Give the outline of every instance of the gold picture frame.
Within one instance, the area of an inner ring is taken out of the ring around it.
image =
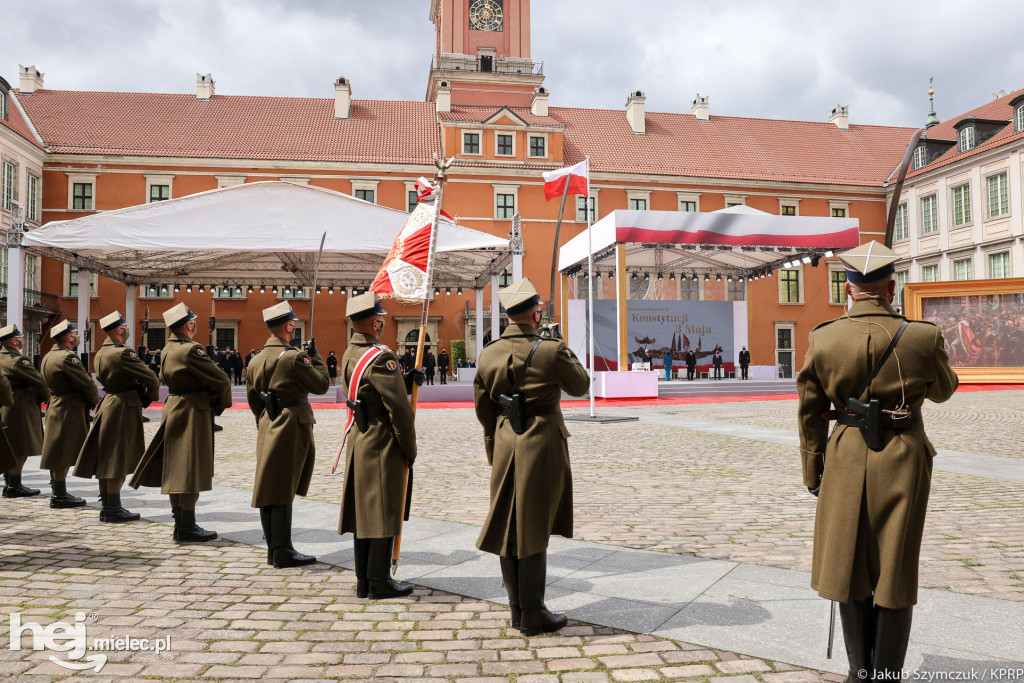
[[[905,314],[910,320],[931,320],[942,326],[952,367],[963,383],[1024,383],[1024,323],[1024,278],[916,283],[904,284],[903,298]]]

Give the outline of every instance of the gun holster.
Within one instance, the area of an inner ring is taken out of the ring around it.
[[[524,397],[518,393],[509,394],[501,394],[498,401],[502,408],[501,414],[507,418],[513,430],[516,434],[523,434],[526,430],[526,410]]]
[[[861,433],[868,448],[875,451],[883,450],[885,444],[883,439],[881,403],[878,398],[870,398],[866,403],[851,397],[847,402],[847,410],[856,417],[857,426]]]
[[[365,403],[357,399],[347,399],[346,404],[353,412],[353,416],[357,427],[361,433],[365,433],[368,429],[369,425],[369,420],[366,408]]]
[[[258,395],[263,402],[265,412],[271,421],[275,420],[280,413],[280,409],[276,392],[270,390],[258,392]]]
[[[148,391],[145,385],[141,382],[137,382],[135,388],[138,395],[139,395],[141,404],[144,409],[149,407],[152,402],[148,395]]]

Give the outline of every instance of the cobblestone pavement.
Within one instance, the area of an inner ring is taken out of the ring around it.
[[[122,525],[99,524],[95,509],[49,510],[45,496],[13,502],[5,500],[0,525],[0,603],[7,612],[20,612],[22,623],[74,622],[82,612],[91,656],[94,638],[170,639],[168,651],[108,651],[102,671],[80,674],[90,680],[370,679],[471,682],[482,679],[528,683],[671,680],[725,680],[730,682],[803,683],[838,680],[842,677],[657,638],[574,622],[557,634],[526,639],[510,627],[506,608],[492,603],[420,588],[409,598],[370,602],[354,598],[354,573],[324,563],[301,569],[276,570],[265,565],[265,549],[227,541],[181,546],[172,543],[167,525],[145,522]],[[68,677],[73,673],[48,660],[49,654],[67,662],[71,653],[32,650],[32,636],[24,634],[21,651],[0,646],[0,677],[44,681]],[[0,621],[0,642],[9,643],[10,624]]]
[[[810,571],[815,500],[803,488],[796,448],[667,426],[632,423],[597,425],[571,423],[570,453],[573,465],[576,538],[608,544]],[[1017,483],[935,471],[921,557],[921,586],[1024,602],[1024,501]],[[489,471],[483,454],[481,430],[470,409],[420,410],[418,425],[420,452],[415,471],[414,516],[481,525],[487,513]],[[1010,444],[1024,443],[1024,413],[1019,409],[1024,392],[992,391],[957,394],[944,405],[926,404],[926,424],[936,448],[988,453],[1005,457],[1022,457]],[[795,430],[795,400],[613,409],[615,413],[643,414],[646,410]],[[219,420],[228,428],[218,436],[217,482],[241,488],[252,488],[255,430],[251,414],[231,410]],[[337,450],[345,412],[336,410],[317,410],[318,462],[309,493],[315,499],[340,504],[342,477],[328,475]]]

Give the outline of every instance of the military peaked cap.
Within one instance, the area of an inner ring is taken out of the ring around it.
[[[368,318],[374,315],[386,315],[386,312],[381,304],[377,293],[372,291],[349,299],[346,308],[346,316],[351,320],[356,321]]]
[[[100,321],[100,325],[103,330],[107,332],[111,331],[122,325],[126,324],[126,319],[117,311],[116,311],[104,317]]]
[[[180,326],[197,317],[196,314],[189,309],[184,302],[177,304],[163,313],[163,318],[168,329],[173,329]]]
[[[534,286],[527,277],[498,291],[498,297],[507,314],[514,315],[524,312],[537,305],[543,303]]]
[[[286,300],[263,310],[262,312],[264,321],[268,327],[272,328],[297,318],[291,305]]]
[[[66,335],[72,332],[76,332],[77,330],[73,324],[69,320],[65,319],[52,327],[50,335],[52,339],[57,340]]]
[[[18,329],[17,324],[10,324],[0,329],[0,341],[5,341],[14,337],[20,337],[25,335]]]

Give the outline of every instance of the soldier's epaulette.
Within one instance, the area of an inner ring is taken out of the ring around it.
[[[825,321],[824,321],[815,326],[814,331],[824,327],[844,318],[842,317]]]

